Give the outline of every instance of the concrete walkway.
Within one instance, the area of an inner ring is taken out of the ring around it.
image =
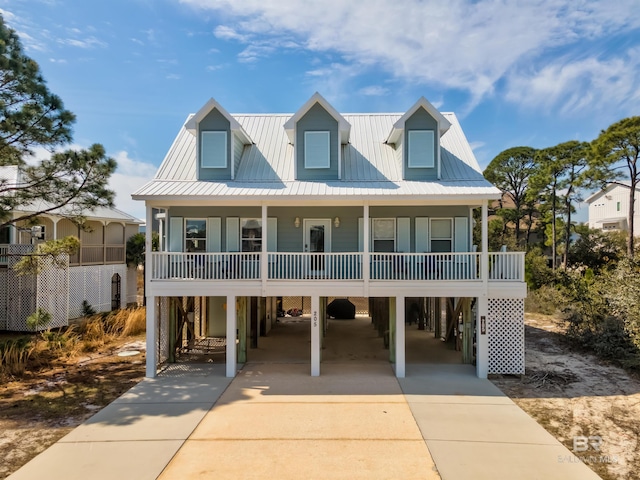
[[[66,480],[81,479],[180,479],[203,478],[230,479],[401,479],[481,480],[486,479],[599,479],[564,447],[487,380],[476,379],[473,368],[461,365],[408,366],[407,379],[396,380],[388,363],[323,364],[321,377],[309,377],[309,364],[248,364],[231,383],[224,376],[222,365],[174,366],[156,379],[146,379],[8,478],[12,480],[42,478]]]

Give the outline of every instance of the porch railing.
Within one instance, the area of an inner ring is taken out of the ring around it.
[[[152,280],[181,279],[212,280],[241,280],[261,279],[260,260],[260,253],[201,253],[155,252],[152,255]]]
[[[387,253],[371,253],[371,280],[421,280],[438,281],[461,280],[480,280],[479,265],[480,253],[411,253],[407,254]]]
[[[369,253],[369,280],[374,281],[481,281],[481,253],[471,252],[449,253]],[[262,278],[261,263],[261,253],[203,253],[153,252],[151,280],[174,280],[185,279],[208,280],[258,280]],[[340,253],[272,252],[267,254],[267,279],[272,280],[364,280],[364,253]],[[520,252],[489,253],[489,281],[524,281],[524,253]]]
[[[321,280],[362,280],[362,253],[282,253],[268,253],[268,279],[302,280],[306,279]]]
[[[525,256],[524,252],[489,252],[489,281],[524,281],[525,265]]]

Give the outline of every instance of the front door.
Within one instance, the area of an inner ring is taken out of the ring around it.
[[[315,253],[319,254],[331,251],[330,240],[330,235],[331,219],[304,219],[304,252],[311,253]],[[325,273],[325,259],[324,255],[309,255],[308,271],[312,275],[321,275]]]

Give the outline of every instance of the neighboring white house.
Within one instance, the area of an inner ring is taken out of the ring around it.
[[[139,220],[117,209],[100,207],[85,214],[85,221],[82,228],[58,210],[38,216],[38,224],[32,225],[22,221],[0,228],[0,330],[27,331],[26,318],[39,307],[52,314],[52,321],[47,327],[68,326],[68,319],[82,316],[82,305],[85,300],[98,312],[109,311],[137,301],[136,269],[126,267],[125,246],[129,237],[138,232]],[[68,258],[64,268],[45,267],[38,276],[18,276],[11,267],[26,253],[32,252],[37,244],[47,240],[60,239],[72,235],[78,237],[82,245],[78,253]],[[17,167],[0,167],[0,178],[8,182],[17,182],[19,172]],[[27,213],[38,212],[40,208],[28,207],[12,213],[12,218],[18,218]]]
[[[235,376],[237,364],[252,360],[248,342],[259,344],[259,331],[268,332],[278,315],[277,298],[296,296],[308,299],[310,319],[309,360],[311,375],[320,375],[327,322],[326,308],[328,297],[368,297],[372,315],[382,320],[389,339],[389,357],[399,378],[405,375],[405,326],[407,299],[444,300],[451,308],[464,345],[462,361],[477,364],[477,374],[524,372],[524,253],[488,252],[487,220],[488,202],[500,198],[500,191],[485,180],[454,113],[441,113],[423,97],[405,112],[341,114],[317,92],[293,114],[230,114],[212,98],[196,113],[188,116],[153,180],[134,193],[133,199],[146,201],[146,226],[157,217],[162,250],[147,256],[147,376],[155,376],[160,366],[173,360],[185,337],[204,346],[225,344],[227,376]],[[479,246],[473,245],[473,210],[477,208],[481,209],[482,237]],[[147,251],[150,251],[151,232],[147,230]],[[257,310],[261,322],[253,324]]]
[[[585,200],[588,205],[588,223],[590,228],[608,231],[627,231],[629,227],[628,222],[629,200],[630,187],[618,184],[609,184],[606,188],[595,193]],[[635,205],[634,226],[634,236],[640,236],[640,194],[636,191]]]

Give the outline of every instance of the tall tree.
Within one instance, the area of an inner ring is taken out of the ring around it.
[[[71,128],[75,119],[74,115],[65,109],[60,98],[49,91],[37,63],[24,54],[21,43],[15,31],[8,27],[0,15],[0,167],[5,167],[0,177],[0,227],[20,221],[32,219],[43,213],[53,212],[71,217],[81,217],[83,212],[99,206],[113,206],[114,193],[107,188],[108,179],[116,167],[115,161],[105,155],[105,149],[97,143],[86,150],[70,150],[53,154],[47,159],[35,164],[27,159],[36,147],[42,147],[52,152],[71,141]],[[15,211],[23,212],[15,216],[11,215]]]
[[[584,186],[586,178],[583,174],[587,165],[587,155],[591,146],[586,142],[570,141],[538,151],[536,158],[538,166],[530,181],[531,186],[528,197],[535,196],[546,200],[547,207],[551,214],[551,230],[552,268],[556,270],[558,236],[556,222],[559,213],[565,214],[566,218],[563,226],[565,247],[563,257],[563,263],[567,266],[571,231],[571,212],[575,210],[574,203],[580,200],[580,188]]]
[[[489,164],[484,172],[485,178],[498,187],[506,198],[513,204],[513,208],[508,207],[498,209],[497,214],[501,215],[505,220],[514,224],[516,241],[520,241],[520,223],[527,214],[527,208],[526,199],[530,178],[535,169],[535,156],[536,152],[535,148],[521,146],[508,149],[497,155]]]
[[[619,121],[604,129],[592,143],[592,155],[589,160],[589,171],[588,176],[602,188],[608,183],[612,183],[629,186],[629,193],[628,222],[629,232],[627,243],[627,255],[633,259],[634,253],[634,237],[635,227],[634,222],[635,208],[634,203],[636,191],[640,180],[640,116],[634,116]]]

